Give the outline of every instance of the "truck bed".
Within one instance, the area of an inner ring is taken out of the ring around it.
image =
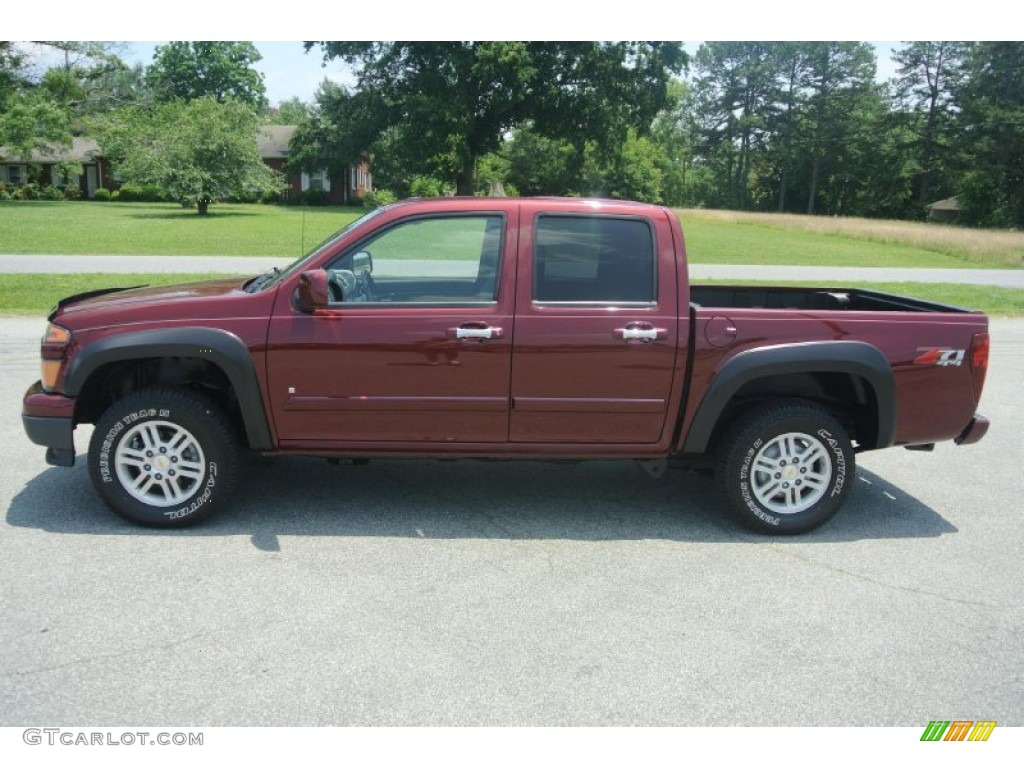
[[[714,308],[866,311],[883,311],[929,313],[970,313],[971,310],[878,291],[848,288],[834,288],[714,285],[691,285],[690,290],[691,302],[698,307]]]

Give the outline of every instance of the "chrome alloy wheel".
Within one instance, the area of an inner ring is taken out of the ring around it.
[[[131,428],[119,442],[114,459],[117,476],[126,492],[136,500],[151,506],[166,507],[181,503],[194,494],[206,477],[205,456],[199,443],[192,433],[178,425],[167,421],[147,421]]]
[[[806,510],[822,499],[828,489],[832,474],[832,460],[827,447],[818,437],[804,433],[792,432],[779,435],[761,447],[755,456],[751,465],[751,487],[758,502],[774,514],[782,515],[793,514]]]

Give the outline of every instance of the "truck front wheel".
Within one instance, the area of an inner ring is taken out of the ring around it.
[[[745,525],[759,532],[773,534],[793,534],[806,532],[823,524],[839,510],[851,489],[855,470],[854,452],[846,431],[832,415],[815,404],[802,401],[786,401],[753,410],[735,424],[725,439],[719,459],[718,474],[721,479],[732,510]]]
[[[91,479],[99,494],[113,511],[129,521],[147,526],[169,528],[190,525],[208,517],[230,496],[239,474],[239,448],[232,429],[221,411],[208,399],[190,391],[150,389],[137,392],[112,404],[97,423],[90,444],[88,462]]]

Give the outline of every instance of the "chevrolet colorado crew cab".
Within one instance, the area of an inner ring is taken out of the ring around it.
[[[981,313],[868,290],[690,285],[682,228],[673,210],[651,205],[607,200],[451,198],[400,202],[368,212],[288,267],[253,278],[223,279],[179,286],[104,290],[65,298],[51,313],[41,346],[42,376],[23,397],[23,427],[52,465],[73,466],[75,425],[95,424],[87,459],[92,483],[113,512],[139,524],[172,528],[198,522],[223,505],[237,484],[245,451],[341,458],[469,458],[567,460],[637,460],[655,477],[671,462],[702,464],[716,472],[732,512],[751,528],[768,533],[799,533],[832,518],[852,490],[856,453],[894,446],[929,450],[938,440],[970,444],[983,438],[989,421],[976,414],[989,359],[988,321]]]

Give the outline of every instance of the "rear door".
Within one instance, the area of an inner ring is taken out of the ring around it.
[[[510,437],[512,442],[650,444],[670,439],[665,428],[678,346],[678,289],[671,229],[663,214],[650,218],[641,215],[597,213],[591,214],[540,212],[527,221],[525,212],[521,231],[515,334],[512,358]]]

